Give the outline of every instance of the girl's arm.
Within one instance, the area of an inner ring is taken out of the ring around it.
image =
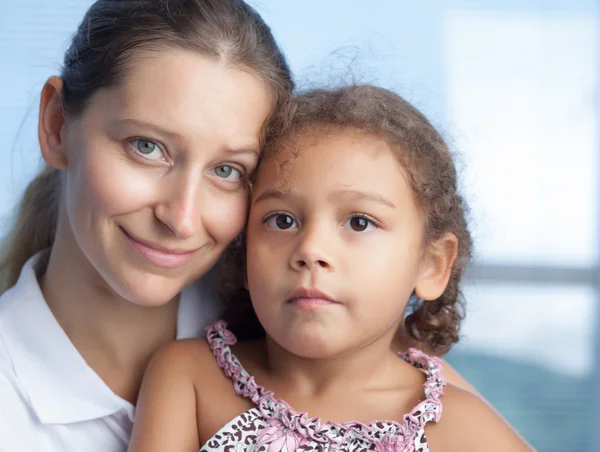
[[[197,422],[197,400],[195,392],[194,375],[198,376],[194,356],[194,344],[190,341],[175,341],[158,351],[152,359],[146,371],[138,400],[131,443],[128,452],[144,452],[185,451],[196,452],[200,449]]]

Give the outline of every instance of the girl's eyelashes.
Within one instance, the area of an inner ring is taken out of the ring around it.
[[[379,222],[367,215],[362,213],[355,213],[344,223],[343,228],[345,229],[349,229],[355,232],[365,232],[373,230],[379,228]]]
[[[263,222],[269,229],[280,230],[286,230],[299,227],[296,221],[290,214],[284,213],[274,213],[265,218]]]
[[[355,232],[366,232],[377,229],[380,226],[378,221],[365,214],[359,213],[354,213],[346,220],[342,226],[343,229],[349,229]],[[285,230],[298,228],[299,226],[295,218],[289,214],[284,212],[279,212],[268,215],[262,222],[270,229],[277,230]]]
[[[165,153],[161,145],[156,142],[155,141],[143,138],[134,138],[127,141],[135,153],[142,158],[147,160],[159,162],[160,161],[166,162],[167,160]]]

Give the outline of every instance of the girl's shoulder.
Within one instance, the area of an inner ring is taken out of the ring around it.
[[[230,380],[223,374],[216,361],[209,343],[202,339],[180,339],[167,344],[155,353],[145,373],[136,409],[134,429],[132,439],[132,450],[198,450],[204,438],[206,429],[212,431],[223,425],[223,416],[218,408],[234,398]]]
[[[444,390],[443,400],[443,414],[439,422],[431,426],[427,431],[427,437],[432,450],[464,451],[462,452],[485,450],[491,452],[499,452],[508,450],[516,452],[529,452],[533,450],[509,425],[491,406],[478,395],[448,383]]]
[[[210,345],[205,338],[190,338],[188,339],[182,339],[173,341],[162,347],[155,353],[147,370],[147,373],[157,373],[161,374],[161,378],[170,377],[175,377],[179,380],[185,380],[193,384],[194,387],[199,388],[206,384],[211,385],[217,375],[222,375],[222,372],[218,365]]]

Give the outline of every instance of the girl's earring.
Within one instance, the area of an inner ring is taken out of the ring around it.
[[[418,305],[424,302],[424,300],[422,299],[413,291],[409,299],[409,306],[413,306]]]
[[[405,312],[405,317],[411,314],[417,309],[424,303],[424,300],[422,299],[413,291],[413,292],[409,298]]]

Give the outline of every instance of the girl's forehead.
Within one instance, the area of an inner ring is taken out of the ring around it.
[[[405,173],[395,153],[383,138],[348,129],[337,130],[315,133],[303,133],[287,139],[263,160],[258,171],[255,188],[267,184],[283,190],[289,190],[297,179],[303,181],[318,177],[323,186],[331,178],[350,183],[378,173],[390,180],[400,178],[405,179]]]
[[[273,152],[267,157],[283,164],[288,163],[295,157],[299,157],[307,151],[319,148],[319,153],[310,153],[312,159],[326,158],[328,149],[332,147],[347,149],[348,154],[355,152],[363,152],[368,155],[376,156],[380,153],[391,153],[392,149],[384,138],[379,136],[348,127],[323,127],[301,131],[291,136],[287,136],[279,141],[279,145],[273,147]],[[343,158],[343,154],[338,157]]]

